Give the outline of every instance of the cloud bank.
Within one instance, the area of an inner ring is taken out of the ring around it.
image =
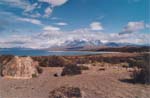
[[[126,25],[128,26],[125,26],[123,30],[119,33],[120,35],[123,34],[133,33],[141,30],[145,29],[145,25],[144,22],[130,22]]]
[[[46,30],[42,32],[37,34],[31,35],[14,35],[8,38],[0,38],[0,41],[1,47],[8,47],[6,48],[14,47],[18,47],[33,48],[37,49],[53,47],[54,46],[59,46],[64,45],[66,41],[82,40],[86,41],[90,41],[99,40],[104,43],[109,42],[124,43],[141,44],[149,44],[150,40],[149,39],[150,34],[134,33],[122,35],[120,35],[116,33],[111,33],[99,32],[95,32],[91,30],[87,29],[82,29],[65,32],[60,31],[55,28],[51,27],[48,27],[44,29]]]
[[[0,3],[8,6],[11,7],[19,8],[23,10],[23,14],[27,16],[34,17],[49,17],[53,11],[55,7],[56,7],[60,6],[64,4],[69,0],[38,0],[34,3],[31,3],[30,0],[29,1],[27,0],[1,0],[0,2],[2,2]],[[41,12],[35,10],[41,9],[43,3],[47,3],[49,5],[45,8],[41,10],[43,11]]]
[[[64,4],[69,0],[39,0],[39,2],[44,2],[48,3],[52,5],[52,7],[59,6]]]

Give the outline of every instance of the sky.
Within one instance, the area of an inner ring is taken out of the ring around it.
[[[0,47],[3,48],[19,47],[34,48],[47,48],[56,45],[63,45],[66,41],[81,40],[89,41],[96,40],[100,40],[104,43],[111,42],[123,43],[144,44],[149,44],[150,40],[149,41],[150,31],[150,12],[149,14],[150,0],[0,0]]]

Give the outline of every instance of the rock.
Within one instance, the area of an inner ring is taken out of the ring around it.
[[[58,74],[56,73],[55,72],[54,77],[58,77]]]
[[[54,77],[61,77],[61,73],[56,73],[55,72]]]
[[[20,78],[18,79],[23,78],[32,78],[34,76],[38,76],[38,72],[37,67],[38,67],[38,63],[33,61],[31,57],[21,57],[15,56],[14,58],[9,61],[9,62],[2,66],[2,70],[1,75],[5,77],[16,78]]]

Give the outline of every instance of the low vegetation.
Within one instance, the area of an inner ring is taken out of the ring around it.
[[[36,67],[36,68],[39,74],[41,74],[43,71],[43,69],[39,66]]]
[[[38,76],[36,74],[32,74],[32,78],[36,78]]]
[[[82,73],[81,70],[82,69],[78,66],[74,64],[70,64],[72,65],[68,65],[64,67],[61,74],[62,76],[69,75],[69,76],[73,75],[77,75]]]
[[[80,70],[89,70],[89,68],[90,67],[81,65],[79,66]]]
[[[131,67],[137,67],[141,70],[135,70],[132,76],[135,82],[148,83],[150,83],[150,62],[149,64],[150,57],[148,53],[144,53],[138,54],[139,55],[132,53],[135,55],[126,54],[128,55],[117,55],[119,56],[113,55],[109,56],[97,55],[79,56],[46,56],[32,57],[33,60],[38,61],[39,65],[45,67],[64,67],[61,75],[63,76],[66,75],[72,75],[81,74],[82,69],[83,70],[86,70],[90,69],[86,66],[77,66],[78,63],[80,65],[84,64],[105,65],[105,66],[109,64],[111,65],[116,64],[120,64],[121,66],[126,68]],[[12,59],[15,56],[9,55],[5,56],[0,56],[0,61],[1,67]],[[39,67],[37,67],[37,69],[38,73],[42,73],[42,69]],[[104,64],[101,63],[103,62]]]
[[[63,87],[65,86],[61,87],[50,92],[49,94],[49,98],[82,98],[82,95],[80,89],[77,87]]]
[[[137,46],[133,47],[135,46],[131,46],[129,47],[108,47],[99,49],[96,51],[107,51],[120,52],[149,52],[150,47],[149,46],[135,47]]]
[[[3,66],[0,62],[0,76],[3,76],[2,72],[2,68]]]
[[[132,76],[134,80],[134,82],[142,83],[146,84],[150,84],[150,60],[149,62],[150,58],[150,55],[146,54],[145,54],[142,61],[138,64],[140,65],[139,68],[141,70],[135,70],[132,75]]]
[[[12,55],[3,55],[1,56],[0,57],[0,62],[1,64],[5,64],[11,60],[11,59],[15,57]]]
[[[62,56],[44,56],[42,57],[31,57],[35,60],[38,61],[40,66],[47,67],[61,67],[65,66],[70,63],[70,61]]]

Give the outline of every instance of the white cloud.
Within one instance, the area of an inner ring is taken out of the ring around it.
[[[91,30],[103,30],[103,27],[101,23],[99,22],[92,22],[90,25]]]
[[[18,47],[35,48],[48,48],[54,46],[64,45],[66,41],[80,40],[89,41],[100,40],[102,42],[112,42],[125,43],[142,44],[149,44],[150,40],[149,39],[150,34],[146,34],[138,33],[127,34],[120,36],[116,33],[110,33],[96,32],[86,29],[81,29],[72,31],[64,32],[60,31],[55,29],[56,30],[51,30],[52,27],[50,25],[49,27],[45,27],[45,31],[42,32],[37,34],[37,33],[31,36],[31,35],[26,36],[24,35],[10,36],[7,38],[0,37],[0,41],[1,47]]]
[[[51,4],[53,7],[58,6],[65,4],[68,0],[38,0],[41,2],[45,2]]]
[[[124,34],[136,32],[141,30],[145,28],[145,26],[144,22],[140,22],[142,21],[138,22],[130,22],[127,24],[128,25],[124,27],[123,31],[118,34]]]
[[[25,18],[18,18],[18,20],[22,21],[27,22],[38,25],[42,25],[41,21],[37,20],[38,19]]]
[[[146,28],[150,28],[150,24],[146,24],[145,26]]]
[[[60,23],[54,23],[57,25],[62,26],[69,25],[67,23],[63,22],[58,22]]]
[[[34,8],[35,10],[38,5],[38,3],[35,3],[31,5],[30,4],[25,8],[25,12],[29,12],[34,10]]]
[[[40,2],[44,2],[50,4],[50,6],[46,8],[44,12],[45,12],[44,18],[45,17],[49,17],[49,14],[50,16],[53,11],[54,7],[63,5],[64,4],[69,0],[37,0]]]
[[[51,14],[53,10],[49,7],[45,9],[45,15],[43,16],[47,17]]]
[[[32,4],[27,0],[1,0],[0,2],[2,5],[6,5],[12,7],[23,9],[23,10],[22,14],[32,17],[39,17],[43,16],[46,17],[44,16],[48,17],[52,12],[54,7],[63,5],[64,4],[69,0],[38,0],[36,3]],[[42,8],[43,5],[42,4],[43,2],[49,4],[47,8],[45,9]],[[40,11],[36,11],[40,9],[41,9]],[[46,13],[43,15],[41,14]]]
[[[23,12],[23,15],[32,17],[33,18],[41,17],[42,15],[40,13],[36,12],[34,14],[26,13],[28,12]]]
[[[31,4],[28,0],[1,0],[0,2],[4,5],[6,5],[12,7],[19,8],[23,10],[22,14],[32,17],[33,16],[40,17],[38,16],[37,16],[37,12],[35,13],[33,13],[33,10],[37,9],[38,5],[38,3]]]
[[[1,0],[2,5],[3,4],[7,3],[6,4],[13,7],[18,7],[24,9],[28,6],[29,6],[29,2],[26,0]]]
[[[52,26],[46,26],[42,29],[45,31],[56,31],[60,30],[60,28]]]
[[[126,30],[133,31],[137,31],[143,29],[144,29],[144,22],[129,22],[125,29]]]

